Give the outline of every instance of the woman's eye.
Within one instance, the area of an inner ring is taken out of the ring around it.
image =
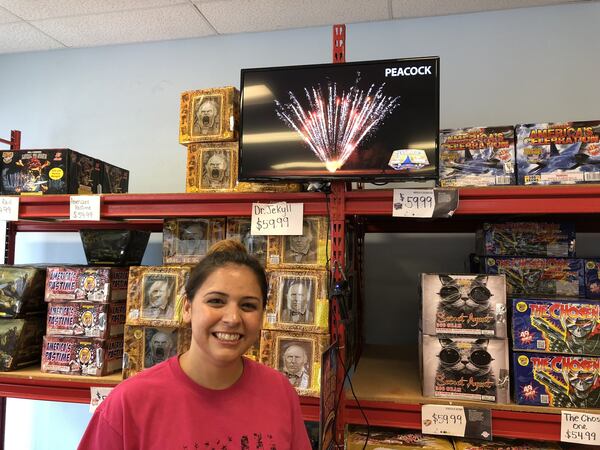
[[[222,299],[218,298],[212,298],[207,300],[207,303],[211,305],[221,305],[225,302]]]
[[[257,310],[258,307],[257,304],[253,303],[245,303],[243,304],[242,305],[242,309],[245,311],[253,311]]]

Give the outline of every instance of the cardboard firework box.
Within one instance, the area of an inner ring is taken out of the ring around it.
[[[30,266],[20,266],[0,265],[0,318],[15,318],[23,316],[30,313],[40,312],[44,312],[46,307],[44,300],[44,283],[46,276],[46,270],[42,268]]]
[[[101,161],[70,149],[32,149],[30,150],[2,151],[2,194],[98,194],[101,180]]]
[[[270,269],[310,269],[317,270],[326,268],[327,260],[327,238],[329,230],[328,218],[323,216],[305,216],[303,220],[303,228],[302,235],[276,236],[269,236],[268,243],[267,266]]]
[[[503,126],[499,127],[480,127],[440,130],[440,141],[439,163],[440,171],[440,186],[445,187],[478,186],[510,185],[516,184],[515,173],[515,139],[513,126]]]
[[[129,177],[129,170],[121,168],[103,161],[102,164],[101,183],[102,189],[102,193],[128,193]]]
[[[585,294],[586,298],[591,299],[600,299],[600,259],[590,259],[584,261],[585,269]]]
[[[268,237],[261,235],[251,235],[251,219],[247,217],[227,217],[227,227],[226,238],[236,240],[242,243],[250,255],[254,256],[259,261],[263,267],[266,266],[267,250],[267,243]]]
[[[191,338],[191,328],[164,327],[146,326],[133,326],[127,325],[125,328],[123,366],[123,377],[127,378],[168,359],[173,356],[182,354],[189,349]]]
[[[581,356],[518,352],[513,353],[514,400],[517,404],[537,406],[549,406],[563,408],[584,408],[588,409],[600,407],[600,356]]]
[[[104,303],[115,303],[125,301],[127,293],[128,268],[116,267],[59,266],[47,268],[45,298],[46,302],[59,302],[70,301]]]
[[[507,332],[506,281],[504,275],[483,275],[429,274],[421,274],[421,328],[424,334],[433,335],[439,334],[450,335],[477,335],[500,338],[506,338]]]
[[[4,319],[0,320],[0,371],[6,371],[18,369],[39,362],[41,353],[42,341],[44,334],[44,316],[40,314],[28,316],[26,319]]]
[[[212,245],[217,242],[225,238],[226,232],[226,218],[213,217],[215,218],[181,218],[165,219],[163,227],[163,262],[166,264],[195,264],[202,260]]]
[[[225,87],[186,91],[181,94],[179,142],[184,145],[193,143],[206,142],[238,141],[239,110],[239,91],[234,87]]]
[[[555,353],[600,356],[600,302],[582,299],[577,301],[560,299],[524,299],[514,298],[512,302],[512,323],[513,349],[523,351],[537,351]]]
[[[517,145],[516,150],[518,170],[518,184],[523,185],[573,184],[600,181],[600,121],[580,121],[575,122],[524,124],[516,125]]]
[[[423,396],[428,397],[482,401],[498,403],[507,403],[509,399],[509,378],[508,341],[504,339],[491,339],[479,337],[472,337],[454,336],[450,337],[432,336],[420,334],[421,370],[421,376],[423,387]]]
[[[375,428],[367,430],[367,427],[354,427],[349,432],[346,438],[346,450],[393,450],[397,449],[406,450],[455,450],[450,440],[445,437],[426,435],[416,432],[405,431],[396,429]]]
[[[479,441],[475,440],[471,441],[458,438],[453,438],[454,449],[457,450],[561,450],[562,448],[559,443],[543,441],[529,441],[520,439],[516,440],[512,439],[497,439],[495,436],[493,442],[485,441]]]
[[[151,232],[146,230],[106,229],[80,229],[80,235],[88,264],[98,266],[123,266],[140,265],[142,261],[149,239]]]
[[[60,335],[90,337],[105,339],[112,337],[123,335],[124,329],[126,306],[125,302],[106,304],[102,303],[80,302],[51,302],[48,307],[47,320],[47,335]]]
[[[127,298],[127,307],[126,324],[131,325],[162,327],[182,327],[183,313],[183,305],[186,298],[185,285],[192,266],[139,266],[130,268]]]
[[[186,192],[191,193],[200,193],[233,192],[237,182],[238,162],[238,142],[220,142],[218,143],[190,144],[187,151],[187,161]]]
[[[504,274],[507,280],[507,296],[544,297],[585,297],[585,291],[584,260],[574,258],[528,258],[506,257],[487,257],[483,259],[485,273],[492,274]]]
[[[476,247],[479,255],[500,256],[554,257],[575,257],[575,251],[576,235],[574,223],[526,222],[502,222],[500,223],[484,223],[482,229],[477,230],[476,237]]]
[[[104,376],[121,369],[123,356],[123,340],[122,336],[106,339],[66,336],[50,336],[46,335],[43,341],[41,372],[71,375]]]
[[[272,271],[269,275],[269,291],[264,316],[263,329],[271,329],[308,332],[313,333],[329,333],[329,301],[327,293],[328,272],[324,270],[318,271],[295,271]]]
[[[260,348],[260,362],[278,370],[284,374],[295,388],[299,395],[314,397],[319,397],[320,393],[321,359],[323,353],[329,345],[329,335],[323,334],[313,334],[284,331],[262,330]]]

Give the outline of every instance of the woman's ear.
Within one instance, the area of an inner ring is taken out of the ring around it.
[[[184,301],[183,308],[183,323],[186,324],[190,324],[191,322],[192,306],[192,302],[189,301],[187,297]]]

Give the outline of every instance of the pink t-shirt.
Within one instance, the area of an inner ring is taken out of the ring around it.
[[[222,390],[213,390],[201,387],[189,378],[182,370],[177,356],[142,372],[118,385],[98,408],[93,416],[79,445],[78,450],[120,449],[161,450],[212,450],[254,449],[273,450],[307,450],[311,448],[304,424],[298,396],[286,378],[278,372],[268,367],[244,358],[244,368],[242,376],[229,388]]]

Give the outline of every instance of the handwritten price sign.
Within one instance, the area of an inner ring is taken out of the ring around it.
[[[19,212],[19,197],[13,196],[0,196],[0,221],[17,221]]]
[[[465,415],[464,408],[460,406],[432,405],[423,405],[421,410],[422,420],[422,433],[429,434],[453,436],[464,437],[467,419]]]
[[[105,387],[90,387],[91,395],[90,406],[89,410],[92,414],[96,409],[106,398],[113,388]]]
[[[96,221],[100,220],[100,196],[70,196],[70,220],[91,221]]]
[[[561,441],[588,445],[597,447],[600,446],[600,414],[595,414],[570,411],[561,411]]]
[[[435,197],[433,189],[394,189],[393,198],[393,206],[392,215],[395,217],[413,217],[432,218],[435,206]]]
[[[302,235],[303,231],[303,203],[291,203],[279,202],[281,203],[270,204],[254,203],[252,206],[251,231],[251,235]]]

